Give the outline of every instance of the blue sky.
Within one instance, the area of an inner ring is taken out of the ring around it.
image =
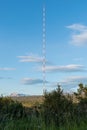
[[[43,94],[43,88],[42,59],[43,56],[42,51],[42,28],[43,8],[43,4],[45,4],[46,10],[46,58],[47,62],[46,67],[46,89],[49,91],[55,89],[57,86],[57,84],[61,84],[62,87],[65,91],[70,92],[76,90],[78,83],[83,82],[81,83],[87,84],[87,62],[86,58],[87,44],[87,1],[77,0],[36,0],[38,1],[32,0],[1,0],[0,3],[0,94],[4,94],[6,95],[14,92],[19,93],[30,94],[28,95]]]

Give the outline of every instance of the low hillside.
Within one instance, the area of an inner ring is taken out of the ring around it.
[[[24,96],[22,97],[10,97],[14,100],[18,100],[17,101],[22,103],[24,105],[22,106],[29,107],[40,104],[43,102],[43,96]]]

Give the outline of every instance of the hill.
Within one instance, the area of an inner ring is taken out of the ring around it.
[[[15,97],[11,97],[11,99],[15,100],[22,103],[24,105],[22,106],[29,107],[33,106],[37,104],[41,104],[43,101],[43,96],[38,96],[40,95],[36,96],[25,96]]]

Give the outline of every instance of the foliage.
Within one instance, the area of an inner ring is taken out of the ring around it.
[[[67,120],[68,119],[70,120],[72,117],[73,108],[73,104],[72,99],[70,95],[69,94],[67,99],[66,95],[63,94],[63,89],[62,91],[59,85],[58,88],[50,93],[45,92],[45,96],[43,97],[45,97],[44,102],[44,114],[46,122],[49,121],[50,124],[52,120],[54,122],[58,125],[61,125],[65,123]]]
[[[78,114],[82,117],[87,118],[87,86],[85,86],[81,83],[80,82],[79,87],[77,91],[77,93],[74,93],[76,97],[78,100],[78,109],[77,107],[78,111]]]
[[[0,119],[1,121],[11,119],[17,118],[15,119],[20,118],[23,116],[23,109],[24,111],[22,104],[16,101],[13,101],[11,98],[7,97],[3,97],[5,98],[1,97],[0,100]]]
[[[76,97],[80,100],[84,98],[87,98],[87,86],[84,86],[81,82],[79,85],[79,88],[78,88],[76,93],[74,93]]]
[[[68,123],[66,122],[72,122],[70,123],[75,122],[79,125],[81,121],[82,120],[87,119],[87,95],[86,97],[87,93],[87,88],[82,85],[84,84],[79,84],[79,90],[78,88],[76,95],[75,93],[76,98],[80,101],[78,103],[74,103],[73,100],[72,96],[68,94],[67,95],[63,93],[63,91],[59,85],[57,89],[53,91],[48,93],[49,92],[45,92],[44,99],[44,119],[47,125],[52,123],[53,122],[56,124],[54,125],[60,126],[66,124]]]
[[[36,117],[36,120],[33,116],[32,120],[27,119],[23,118],[24,119],[14,120],[8,121],[4,123],[0,123],[0,130],[87,130],[87,120],[85,123],[82,121],[81,120],[79,127],[75,122],[74,124],[70,124],[68,123],[65,125],[58,127],[54,125],[56,124],[51,123],[50,125],[46,126],[43,120],[40,120],[40,117],[38,120]]]
[[[36,103],[35,106],[30,107],[25,107],[19,102],[8,97],[0,97],[0,130],[13,130],[11,129],[18,130],[71,130],[86,130],[87,128],[87,87],[82,84],[79,84],[79,90],[78,88],[77,93],[74,94],[77,99],[78,99],[78,103],[74,103],[73,100],[72,96],[69,94],[64,94],[63,91],[60,86],[55,90],[51,92],[45,92],[44,95],[43,99],[44,99],[43,103]]]

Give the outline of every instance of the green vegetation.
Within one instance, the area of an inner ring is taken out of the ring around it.
[[[22,103],[7,97],[1,97],[0,100],[0,130],[87,130],[87,87],[82,84],[79,84],[79,88],[77,91],[77,93],[74,93],[74,95],[77,101],[75,103],[73,100],[73,96],[69,94],[67,94],[67,95],[63,93],[63,90],[61,90],[60,86],[55,90],[51,92],[45,92],[44,95],[43,102],[38,103],[31,107],[26,107],[22,105]]]

